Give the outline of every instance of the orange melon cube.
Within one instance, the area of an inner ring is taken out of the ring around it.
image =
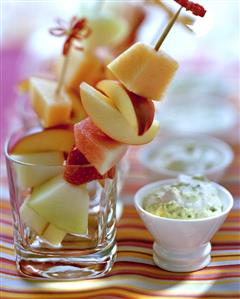
[[[70,99],[68,95],[63,91],[60,95],[56,95],[57,82],[45,79],[33,77],[30,79],[29,90],[32,107],[38,116],[41,123],[45,128],[58,125],[65,124],[69,123],[71,114],[72,104]]]
[[[117,79],[130,91],[152,100],[160,100],[178,68],[178,64],[176,61],[163,51],[156,51],[150,46],[140,42],[136,43],[120,55],[108,65],[108,67]]]
[[[72,89],[79,93],[79,87],[80,83],[84,81],[91,85],[93,85],[98,81],[103,78],[104,74],[104,67],[102,63],[98,57],[89,51],[85,50],[84,51],[80,51],[73,47],[72,47],[69,54],[69,59],[67,68],[65,76],[65,80],[64,84],[67,89]],[[63,62],[63,58],[62,56],[56,67],[57,75],[60,76],[60,74]]]

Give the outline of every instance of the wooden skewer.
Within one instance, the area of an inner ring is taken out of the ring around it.
[[[63,62],[62,69],[61,67],[61,72],[57,87],[56,91],[56,95],[60,95],[62,88],[64,84],[66,73],[68,67],[69,57],[70,57],[69,52],[67,55],[63,56],[64,61]]]
[[[176,14],[173,17],[169,22],[164,31],[157,42],[154,48],[157,52],[158,51],[166,37],[173,26],[179,15],[182,9],[182,7],[180,7]]]
[[[193,31],[189,26],[192,26],[194,24],[195,20],[193,17],[185,15],[186,16],[180,16],[178,19],[178,23],[180,23],[186,29],[190,31],[190,32],[194,32]],[[165,11],[169,18],[172,18],[174,14],[174,11],[168,7],[166,3],[162,2],[162,0],[155,0],[154,3],[158,5],[160,7]]]

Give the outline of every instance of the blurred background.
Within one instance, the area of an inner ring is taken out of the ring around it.
[[[207,12],[205,18],[194,18],[189,12],[183,14],[192,26],[185,26],[183,19],[178,21],[163,44],[162,48],[179,62],[180,68],[164,99],[157,106],[157,116],[161,124],[161,134],[176,133],[204,133],[220,137],[230,142],[238,140],[239,96],[239,56],[240,0],[201,0],[200,3],[206,8]],[[31,75],[37,75],[44,74],[51,70],[51,64],[61,53],[63,40],[52,36],[48,33],[48,29],[53,26],[56,18],[60,17],[67,20],[73,15],[84,15],[88,13],[96,13],[97,3],[93,1],[74,0],[68,1],[23,1],[1,0],[1,87],[1,147],[7,135],[13,130],[21,125],[21,117],[25,112],[22,96],[17,93],[17,84]],[[156,1],[107,1],[103,2],[103,10],[115,9],[118,16],[118,7],[126,7],[131,4],[143,6],[146,13],[145,18],[138,29],[136,39],[154,44],[167,22],[171,13],[178,9],[178,5],[172,0],[161,1],[161,6],[151,3]]]

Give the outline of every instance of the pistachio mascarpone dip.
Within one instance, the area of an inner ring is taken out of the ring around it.
[[[180,175],[177,182],[165,184],[152,191],[143,199],[143,208],[154,215],[168,218],[179,219],[198,219],[212,217],[222,212],[223,206],[216,187],[213,184],[202,177],[192,177]]]

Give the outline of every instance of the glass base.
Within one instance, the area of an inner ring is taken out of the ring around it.
[[[78,256],[77,251],[73,254],[69,253],[65,253],[64,255],[56,255],[29,251],[20,246],[16,246],[16,262],[18,271],[23,275],[28,277],[41,279],[62,280],[85,279],[100,277],[106,275],[111,270],[116,258],[117,247],[115,242],[94,253],[85,255]]]

